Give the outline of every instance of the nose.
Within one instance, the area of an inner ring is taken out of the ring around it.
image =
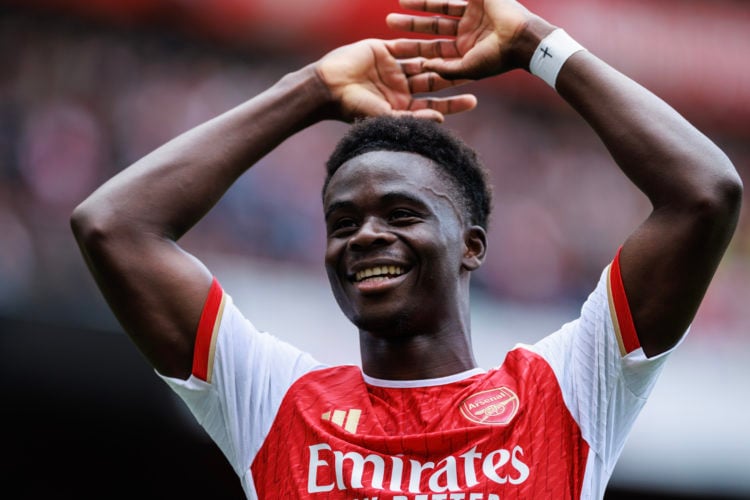
[[[367,218],[356,232],[349,238],[348,243],[349,248],[353,250],[362,250],[372,246],[377,246],[379,245],[386,246],[395,241],[396,237],[393,233],[389,231],[384,223],[375,218]]]

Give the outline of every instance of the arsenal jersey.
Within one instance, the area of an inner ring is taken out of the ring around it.
[[[669,353],[647,359],[639,345],[628,307],[616,256],[583,306],[579,317],[533,345],[516,345],[500,366],[489,370],[477,369],[437,379],[401,381],[375,379],[364,374],[358,366],[324,366],[305,353],[267,333],[255,330],[215,279],[203,310],[196,341],[192,375],[186,380],[162,377],[181,397],[225,455],[240,478],[248,498],[443,500],[575,499],[601,498],[628,434]]]

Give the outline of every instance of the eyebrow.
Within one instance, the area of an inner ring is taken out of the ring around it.
[[[385,204],[397,202],[406,202],[410,204],[418,206],[424,210],[431,211],[424,201],[410,192],[404,191],[392,191],[381,196],[380,202]],[[351,210],[356,208],[356,204],[350,200],[341,200],[339,201],[335,201],[329,206],[324,215],[326,220],[334,212],[338,210]]]
[[[324,213],[324,218],[327,220],[332,213],[339,210],[353,209],[355,206],[353,202],[349,201],[337,201],[332,203]]]

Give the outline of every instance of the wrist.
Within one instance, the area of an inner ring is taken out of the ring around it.
[[[536,76],[540,78],[551,87],[556,90],[556,84],[558,75],[569,58],[574,54],[580,51],[585,50],[584,47],[571,37],[563,30],[563,29],[559,28],[553,31],[542,40],[537,47],[530,61],[529,71]]]
[[[275,86],[281,92],[294,102],[306,127],[316,122],[333,118],[333,111],[335,100],[330,90],[320,76],[314,63],[305,66],[296,71],[289,73],[280,79]]]
[[[517,66],[528,71],[530,66],[531,58],[542,40],[556,29],[556,26],[537,16],[532,16],[529,20],[514,38],[512,45],[511,52],[513,58]]]

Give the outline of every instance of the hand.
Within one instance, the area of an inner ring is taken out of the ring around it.
[[[418,40],[404,41],[395,54],[401,57],[408,57],[413,54],[429,58],[423,65],[423,71],[433,71],[447,79],[479,79],[499,74],[529,64],[520,53],[518,40],[531,22],[540,19],[514,0],[400,0],[400,5],[405,9],[438,14],[434,16],[414,15],[396,13],[388,14],[387,21],[388,26],[397,30],[448,37],[436,40]]]
[[[393,56],[399,42],[369,39],[336,49],[319,60],[315,65],[317,75],[330,92],[336,104],[335,117],[349,122],[360,117],[388,114],[409,114],[417,117],[443,122],[444,115],[470,110],[476,106],[476,97],[468,94],[440,98],[434,97],[415,97],[415,94],[441,90],[461,83],[443,79],[432,73],[425,73],[422,69],[423,59],[418,57],[399,61]]]

